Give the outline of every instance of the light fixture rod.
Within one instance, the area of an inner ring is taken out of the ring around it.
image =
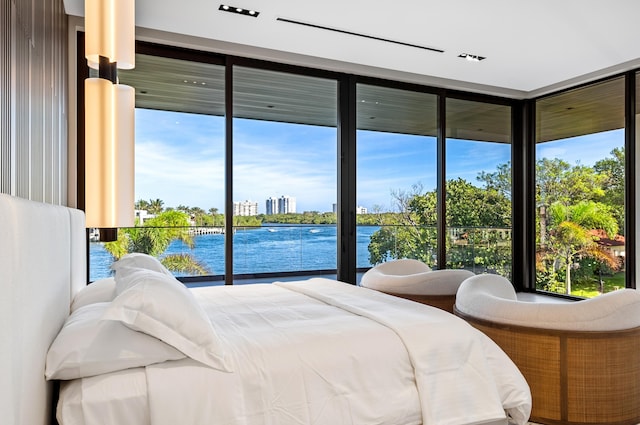
[[[113,83],[117,83],[117,62],[110,62],[108,57],[103,56],[99,56],[99,60],[98,73],[99,78],[105,79]]]

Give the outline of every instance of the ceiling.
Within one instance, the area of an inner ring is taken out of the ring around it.
[[[531,97],[588,80],[640,67],[640,26],[636,23],[640,12],[639,0],[482,0],[412,0],[397,0],[393,2],[328,0],[314,2],[295,0],[234,0],[230,5],[260,11],[258,18],[217,10],[223,1],[187,0],[136,0],[137,37],[181,40],[175,44],[208,45],[221,52],[301,64],[340,71],[519,98]],[[66,12],[74,16],[84,16],[84,0],[64,0]],[[462,52],[487,57],[483,61],[473,62],[458,57]]]
[[[338,123],[337,80],[320,78],[255,68],[235,67],[233,74],[233,117],[240,118],[336,127]],[[136,89],[136,106],[141,108],[221,116],[225,115],[225,70],[223,66],[137,53],[135,69],[118,71],[119,81]],[[437,95],[363,84],[358,84],[356,91],[356,120],[358,130],[378,131],[437,137]],[[447,99],[447,137],[510,143],[510,112],[507,106],[463,100]]]

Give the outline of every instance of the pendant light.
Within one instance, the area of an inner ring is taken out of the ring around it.
[[[133,0],[85,0],[85,56],[90,67],[98,70],[98,77],[85,79],[85,203],[86,227],[100,228],[101,240],[113,240],[119,227],[134,227],[134,133],[135,93],[133,88],[117,83],[117,69],[132,69],[135,65],[135,5]],[[102,238],[103,234],[110,234],[110,238]]]

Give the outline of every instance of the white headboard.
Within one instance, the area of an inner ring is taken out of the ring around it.
[[[83,211],[31,201],[0,193],[0,402],[1,422],[13,425],[45,425],[50,423],[53,386],[44,380],[44,368],[46,352],[68,315],[71,297],[86,284],[86,231]]]

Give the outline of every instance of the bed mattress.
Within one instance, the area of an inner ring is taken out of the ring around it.
[[[531,407],[529,388],[517,368],[493,342],[462,320],[442,310],[329,279],[312,279],[298,282],[199,288],[191,290],[218,332],[233,361],[233,372],[213,369],[191,358],[170,361],[69,381],[62,383],[57,413],[60,425],[130,424],[153,425],[198,424],[276,425],[299,424],[335,425],[344,424],[423,424],[445,425],[526,423]]]

